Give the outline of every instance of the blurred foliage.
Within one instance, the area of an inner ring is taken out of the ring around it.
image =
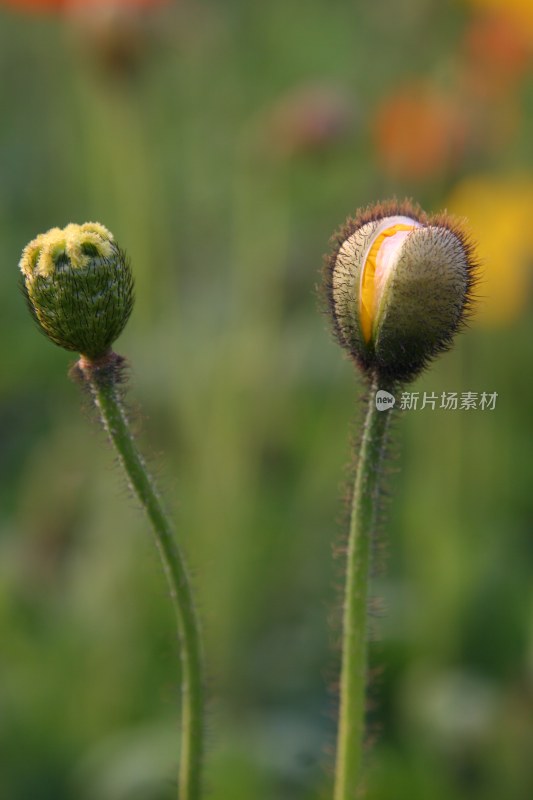
[[[374,589],[385,611],[375,614],[371,720],[374,742],[367,779],[368,800],[525,800],[533,796],[533,495],[531,488],[533,313],[531,294],[533,163],[532,11],[530,3],[316,0],[251,4],[238,0],[167,3],[10,2],[0,7],[0,298],[3,335],[0,344],[0,796],[8,800],[165,800],[175,795],[177,675],[172,613],[148,532],[76,387],[65,378],[70,358],[37,335],[17,290],[17,264],[23,246],[39,232],[71,221],[100,220],[130,253],[137,283],[137,307],[117,349],[131,360],[132,403],[143,445],[164,485],[192,566],[205,630],[210,692],[208,779],[212,800],[314,800],[329,797],[338,663],[339,585],[342,578],[342,522],[343,463],[350,462],[349,431],[356,437],[358,385],[316,308],[320,261],[332,231],[358,206],[390,195],[412,195],[430,212],[446,207],[470,218],[485,264],[481,321],[415,386],[418,391],[499,392],[495,411],[407,411],[397,423],[398,456],[391,460],[389,504]]]

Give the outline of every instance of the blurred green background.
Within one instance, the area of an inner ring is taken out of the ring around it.
[[[317,301],[321,259],[333,230],[359,206],[390,196],[412,196],[430,212],[447,208],[469,218],[485,264],[480,320],[414,387],[418,392],[498,392],[494,411],[407,411],[399,418],[374,589],[371,732],[367,793],[368,800],[527,800],[533,796],[533,510],[532,471],[533,257],[533,10],[528,0],[463,2],[420,0],[270,2],[80,3],[11,0],[0,8],[0,366],[0,798],[9,800],[166,800],[175,796],[178,684],[172,611],[148,529],[80,392],[65,376],[72,359],[39,336],[19,296],[17,263],[25,243],[52,226],[97,219],[110,228],[131,256],[137,287],[136,310],[116,349],[131,360],[131,404],[144,449],[165,491],[191,564],[206,638],[210,690],[208,780],[210,800],[320,800],[331,796],[343,541],[343,481],[349,479],[350,435],[356,435],[361,383],[332,340]]]

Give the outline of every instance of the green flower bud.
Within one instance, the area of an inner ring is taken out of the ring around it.
[[[334,238],[334,250],[325,263],[325,291],[337,338],[364,372],[377,375],[380,380],[389,383],[403,383],[414,379],[432,358],[450,347],[454,335],[471,313],[477,268],[472,245],[459,225],[445,215],[428,218],[420,209],[407,201],[380,204],[361,211],[344,225]]]
[[[123,329],[130,315],[133,304],[133,277],[124,252],[119,248],[110,232],[100,223],[86,223],[82,225],[70,224],[63,229],[54,228],[36,238],[25,247],[20,262],[20,267],[23,277],[23,289],[31,312],[43,332],[56,344],[70,351],[78,352],[92,361],[104,356]]]

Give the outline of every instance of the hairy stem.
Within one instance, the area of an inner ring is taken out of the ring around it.
[[[343,623],[342,658],[340,689],[340,708],[337,745],[334,800],[354,800],[360,780],[365,728],[365,707],[367,672],[367,615],[368,589],[372,539],[376,524],[379,488],[380,469],[384,454],[386,432],[392,410],[382,411],[376,409],[376,393],[379,387],[375,378],[369,387],[367,400],[368,404],[361,442],[353,493],[347,561]]]
[[[89,387],[104,427],[114,447],[132,488],[150,520],[176,612],[181,654],[182,674],[182,698],[181,749],[178,794],[179,800],[198,800],[201,793],[201,777],[203,750],[203,693],[202,658],[199,629],[187,569],[182,555],[175,539],[173,527],[163,507],[154,484],[134,441],[122,403],[120,385],[120,373],[123,359],[112,352],[99,363],[89,361],[82,357],[76,366],[75,373]]]

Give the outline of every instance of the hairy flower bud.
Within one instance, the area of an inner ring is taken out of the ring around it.
[[[467,318],[471,309],[477,268],[472,246],[462,229],[446,215],[428,218],[419,208],[406,201],[380,204],[362,211],[344,225],[334,238],[334,250],[325,263],[325,291],[338,340],[363,370],[389,383],[401,383],[413,380],[432,358],[450,346],[454,335]]]
[[[86,223],[82,225],[70,224],[63,229],[54,228],[36,238],[25,247],[20,262],[20,267],[23,277],[23,289],[31,312],[43,332],[55,343],[68,350],[78,352],[89,359],[97,359],[105,355],[126,324],[133,306],[133,278],[124,252],[119,248],[110,232],[100,223]]]

